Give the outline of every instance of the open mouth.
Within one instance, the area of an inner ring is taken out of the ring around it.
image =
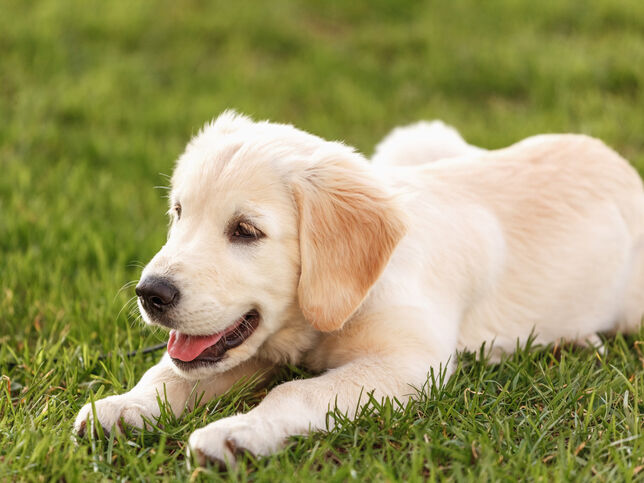
[[[251,310],[226,329],[214,334],[203,336],[187,335],[172,329],[168,342],[167,350],[174,363],[181,369],[190,369],[214,364],[222,360],[226,352],[242,344],[256,329],[260,320],[260,316],[258,310]]]

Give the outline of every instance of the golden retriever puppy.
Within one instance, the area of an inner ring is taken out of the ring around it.
[[[237,379],[285,362],[301,364],[322,374],[315,378],[288,382],[277,387],[252,411],[216,421],[190,435],[189,446],[196,458],[234,463],[238,449],[265,456],[281,449],[289,436],[327,428],[327,412],[336,405],[342,412],[353,413],[371,390],[376,398],[395,397],[403,401],[426,383],[430,369],[451,371],[456,350],[477,350],[485,341],[493,359],[533,334],[539,344],[562,340],[595,343],[597,332],[635,331],[644,316],[644,191],[640,177],[626,161],[598,140],[578,135],[535,136],[504,149],[487,151],[467,145],[456,131],[440,123],[420,124],[395,131],[379,146],[373,164],[342,143],[329,142],[286,125],[255,121],[228,111],[206,127],[189,143],[174,172],[170,200],[171,226],[166,244],[144,269],[136,291],[144,321],[170,329],[167,352],[130,392],[95,402],[96,419],[108,431],[124,423],[137,426],[160,413],[156,398],[165,399],[176,415],[193,406],[199,394],[204,402],[225,392]],[[74,429],[82,433],[95,416],[88,404],[78,414]]]

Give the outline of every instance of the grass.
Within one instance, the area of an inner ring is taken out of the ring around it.
[[[87,400],[129,389],[158,355],[123,356],[127,352],[163,341],[163,334],[141,326],[131,312],[132,280],[165,240],[164,191],[158,189],[190,135],[220,111],[231,106],[257,117],[289,122],[327,138],[344,140],[368,154],[390,127],[421,118],[441,118],[457,126],[469,141],[488,147],[501,147],[536,132],[581,131],[604,139],[644,171],[644,4],[638,0],[516,2],[512,0],[439,2],[385,1],[160,2],[38,1],[6,0],[0,16],[0,373],[0,480],[188,479],[279,480],[562,480],[595,478],[601,481],[644,480],[643,394],[644,334],[608,339],[605,359],[590,350],[544,347],[522,349],[497,366],[477,362],[472,354],[460,354],[458,371],[441,390],[433,389],[405,406],[372,404],[354,421],[345,420],[334,432],[293,439],[286,451],[258,462],[248,456],[234,472],[189,468],[183,454],[189,432],[205,423],[257,404],[265,391],[242,386],[179,421],[164,413],[160,427],[112,440],[74,440],[70,431],[74,415]],[[300,369],[290,367],[281,378],[307,377]]]

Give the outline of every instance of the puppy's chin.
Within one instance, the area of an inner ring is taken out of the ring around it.
[[[180,376],[189,380],[203,380],[228,371],[239,365],[253,356],[257,353],[257,349],[253,347],[243,347],[247,344],[245,344],[227,352],[221,361],[211,364],[207,364],[185,370],[175,363],[172,364],[173,371]]]
[[[258,354],[261,348],[274,334],[279,327],[272,327],[279,318],[271,314],[266,317],[262,314],[260,322],[247,339],[238,346],[227,350],[218,361],[191,362],[184,364],[180,361],[172,359],[166,352],[166,356],[172,363],[172,370],[181,377],[192,381],[207,379],[230,370]],[[138,301],[139,309],[142,318],[147,325],[161,327],[167,329],[168,327],[158,322],[146,312],[140,301]]]
[[[220,361],[201,364],[189,365],[183,366],[180,361],[175,361],[171,359],[174,372],[184,378],[191,380],[206,379],[228,371],[241,364],[257,354],[260,346],[269,338],[270,334],[266,327],[260,325],[249,338],[240,345],[226,351]]]

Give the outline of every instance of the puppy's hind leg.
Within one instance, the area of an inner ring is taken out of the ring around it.
[[[617,330],[629,333],[636,332],[644,322],[644,236],[642,236],[635,253],[632,265],[633,271],[628,289],[626,303],[624,320],[617,326]]]
[[[603,357],[605,355],[606,351],[604,344],[598,334],[593,334],[581,339],[575,340],[575,346],[591,348],[595,349],[598,354]]]

